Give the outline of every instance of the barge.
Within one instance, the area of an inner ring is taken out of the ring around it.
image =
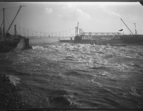
[[[134,44],[139,45],[143,45],[143,35],[141,35],[137,34],[136,28],[135,30],[135,34],[133,34],[133,33],[125,23],[122,19],[121,20],[125,25],[131,33],[130,35],[126,35],[118,32],[85,32],[81,29],[78,28],[79,22],[76,28],[75,26],[75,36],[73,40],[72,41],[72,37],[70,40],[60,40],[60,42],[76,43],[84,43],[89,44],[104,45],[122,46]],[[123,31],[123,29],[122,29],[118,31]]]

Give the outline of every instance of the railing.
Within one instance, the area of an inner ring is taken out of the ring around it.
[[[89,36],[110,36],[123,35],[121,33],[115,32],[83,32],[78,35]]]

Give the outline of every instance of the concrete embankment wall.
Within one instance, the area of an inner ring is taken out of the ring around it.
[[[27,38],[22,37],[17,45],[17,47],[13,50],[19,50],[30,49],[31,47],[29,43],[29,39]]]
[[[27,38],[21,37],[19,42],[16,47],[13,51],[24,50],[25,49],[29,49],[33,47],[31,46],[40,45],[44,45],[55,44],[59,43],[59,38],[49,38],[47,37],[43,38],[45,37],[41,38]]]

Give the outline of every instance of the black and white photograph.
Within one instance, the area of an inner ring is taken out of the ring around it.
[[[109,110],[113,109],[114,110],[134,110],[143,109],[143,2],[101,2],[85,1],[76,2],[72,1],[64,2],[66,1],[50,2],[38,2],[0,2],[0,110],[17,109],[45,109],[45,111],[51,108],[54,111],[54,108],[61,111],[71,111],[69,110],[76,111],[82,109],[85,111],[90,110],[103,110],[101,109]]]

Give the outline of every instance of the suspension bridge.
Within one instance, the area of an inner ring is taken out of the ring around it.
[[[24,27],[19,25],[14,25],[14,28],[11,28],[11,27],[13,24],[21,8],[25,6],[20,6],[16,14],[16,15],[13,20],[9,26],[8,30],[5,31],[5,17],[6,19],[5,14],[5,8],[3,8],[3,20],[1,22],[0,30],[0,34],[4,35],[9,33],[9,34],[13,35],[12,34],[16,36],[21,36],[29,38],[35,37],[40,38],[44,37],[57,38],[74,38],[76,36],[81,36],[86,38],[87,37],[98,37],[105,36],[103,37],[115,36],[124,35],[118,31],[119,32],[86,32],[81,29],[83,28],[79,28],[79,24],[78,22],[76,27],[73,27],[66,30],[62,30],[57,32],[48,32],[48,31],[46,32],[30,29]],[[121,19],[124,24],[129,31],[130,31],[132,35],[133,33],[125,23],[122,19]],[[135,34],[137,34],[136,28],[136,24],[135,27]],[[14,29],[13,31],[12,33],[12,29]],[[7,18],[6,20],[8,21]]]

